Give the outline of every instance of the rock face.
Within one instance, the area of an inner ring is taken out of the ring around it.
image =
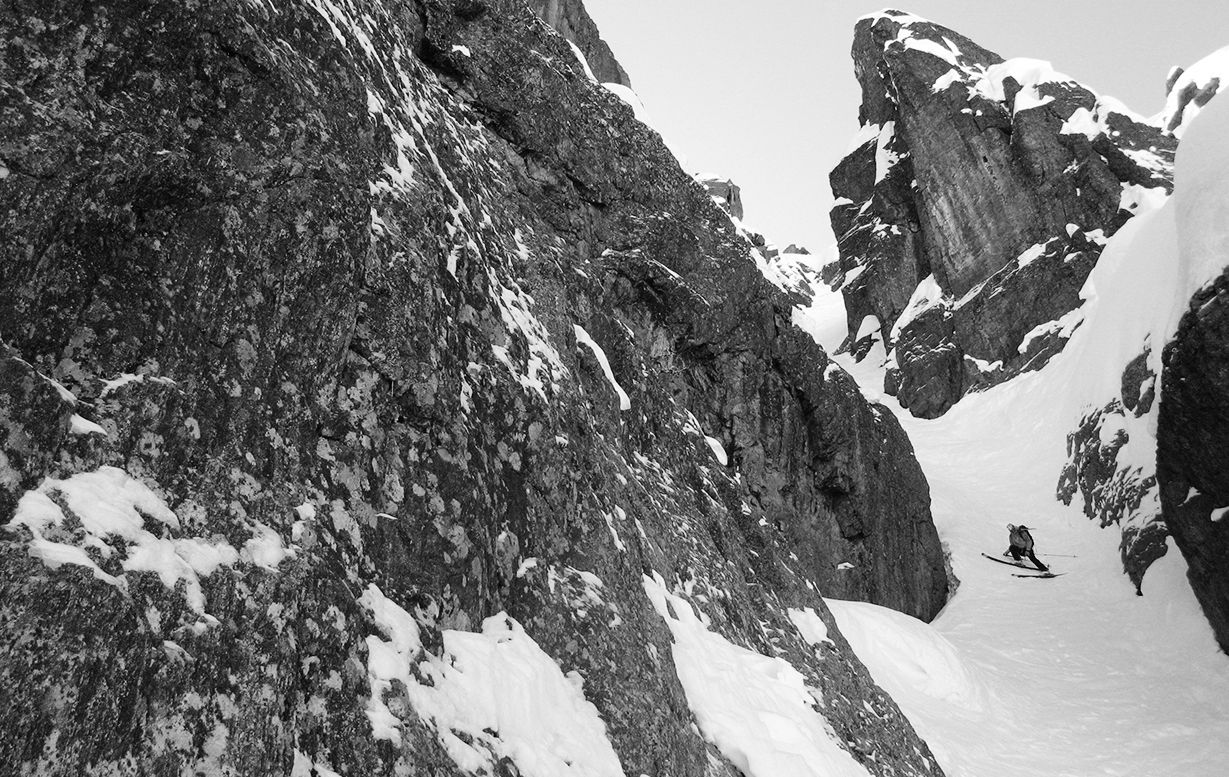
[[[700,182],[713,198],[717,199],[722,206],[733,218],[742,220],[744,213],[741,197],[741,189],[730,179],[713,176],[699,178]]]
[[[1223,650],[1229,651],[1229,522],[1223,521],[1229,501],[1229,371],[1229,272],[1195,295],[1173,341],[1165,348],[1161,403],[1157,431],[1157,473],[1164,516],[1174,539],[1187,561],[1189,580]]]
[[[1202,110],[1200,118],[1185,131],[1178,169],[1178,187],[1172,204],[1176,226],[1173,252],[1177,257],[1178,299],[1190,295],[1175,330],[1164,348],[1157,434],[1156,467],[1164,516],[1176,543],[1188,563],[1188,578],[1223,650],[1229,650],[1229,528],[1224,521],[1229,503],[1229,482],[1225,468],[1229,458],[1229,274],[1224,215],[1229,204],[1229,159],[1225,155],[1224,136],[1229,123],[1229,106],[1222,98]],[[1221,74],[1228,50],[1222,50],[1191,70],[1208,75],[1207,63],[1221,57]]]
[[[822,704],[802,711],[871,775],[939,775],[933,756],[849,650],[818,595],[866,599],[930,619],[944,603],[947,586],[926,483],[898,424],[789,321],[790,298],[763,278],[750,244],[623,103],[586,77],[564,41],[513,0],[279,2],[21,1],[0,19],[0,288],[0,527],[0,761],[17,773],[268,774],[519,774],[518,721],[447,703],[447,694],[499,668],[474,656],[517,656],[576,710],[609,746],[615,774],[736,775],[735,766],[700,733],[672,657],[669,606],[659,614],[645,591],[664,587],[699,612],[725,641],[792,664]],[[825,623],[832,641],[807,642],[795,622],[800,611]]]
[[[1167,552],[1166,538],[1169,534],[1162,514],[1159,489],[1154,465],[1140,466],[1133,446],[1144,449],[1142,456],[1146,463],[1156,443],[1146,428],[1155,421],[1156,375],[1148,368],[1150,349],[1130,361],[1122,375],[1119,396],[1084,416],[1079,427],[1067,435],[1067,463],[1059,479],[1057,495],[1064,504],[1070,505],[1077,494],[1081,497],[1084,513],[1105,528],[1117,525],[1121,530],[1120,553],[1124,569],[1140,594],[1147,568]]]
[[[608,45],[601,37],[599,30],[586,10],[581,0],[528,0],[529,7],[566,39],[577,47],[584,55],[596,78],[602,83],[615,83],[630,87],[630,79],[619,63]]]
[[[1112,242],[1113,260],[1098,268],[1090,283],[1095,292],[1088,335],[1067,365],[1078,364],[1094,381],[1126,361],[1119,386],[1097,388],[1109,401],[1087,414],[1068,438],[1069,462],[1059,484],[1059,497],[1069,502],[1079,494],[1086,513],[1106,525],[1117,522],[1122,528],[1122,554],[1126,569],[1138,587],[1148,565],[1166,552],[1166,536],[1172,534],[1188,565],[1190,581],[1223,646],[1229,645],[1229,571],[1225,567],[1226,536],[1219,521],[1226,497],[1220,468],[1226,457],[1225,333],[1226,258],[1222,217],[1229,195],[1224,186],[1229,165],[1224,155],[1224,132],[1229,123],[1229,104],[1215,103],[1209,106],[1187,106],[1203,115],[1192,125],[1190,112],[1183,123],[1174,195],[1148,204],[1149,220]],[[1224,50],[1193,67],[1188,83],[1204,83]],[[1135,358],[1124,358],[1133,342],[1143,347]],[[1161,354],[1154,352],[1153,344],[1164,344]]]
[[[1079,324],[1079,291],[1107,239],[1131,215],[1136,188],[1170,187],[1174,139],[1037,60],[1005,60],[950,30],[901,12],[889,11],[859,20],[852,52],[862,94],[860,143],[830,175],[837,202],[830,215],[838,243],[851,342],[872,316],[888,350],[888,388],[915,416],[939,416],[964,394],[1046,364]]]

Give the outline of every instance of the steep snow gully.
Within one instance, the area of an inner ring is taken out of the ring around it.
[[[1229,669],[1186,581],[1184,561],[1174,549],[1148,572],[1144,597],[1136,597],[1121,570],[1115,543],[1076,509],[1064,507],[1051,496],[1053,465],[1061,462],[1063,435],[1047,409],[1046,374],[977,396],[941,421],[911,423],[910,433],[932,486],[935,516],[962,583],[960,591],[930,628],[913,620],[906,629],[892,625],[904,617],[862,603],[833,606],[838,623],[878,681],[896,698],[950,775],[1223,775],[1229,744],[1215,732],[1229,716]],[[980,552],[999,553],[1006,546],[1006,522],[1030,525],[1045,561],[1067,574],[1051,581],[1013,578],[1011,569],[981,560]],[[897,644],[902,636],[910,647],[894,657],[880,646]]]
[[[1152,204],[1153,210],[1115,237],[1082,292],[1084,321],[1063,353],[1044,369],[966,398],[940,420],[915,420],[892,398],[867,387],[882,386],[882,353],[858,363],[840,356],[868,395],[893,410],[907,429],[931,485],[935,519],[962,584],[947,608],[929,625],[867,603],[829,601],[839,625],[878,682],[893,695],[952,777],[1014,777],[1116,775],[1225,775],[1229,751],[1222,727],[1229,718],[1229,658],[1220,652],[1186,578],[1186,563],[1175,548],[1149,569],[1139,598],[1122,572],[1115,541],[1073,506],[1065,507],[1053,498],[1053,482],[1064,461],[1064,439],[1082,408],[1096,401],[1101,367],[1122,341],[1148,334],[1154,343],[1169,341],[1193,291],[1218,276],[1224,258],[1211,258],[1198,247],[1223,244],[1229,225],[1196,203],[1224,203],[1229,190],[1229,163],[1222,145],[1229,130],[1229,100],[1204,109],[1186,134],[1178,155],[1176,196]],[[1020,579],[1012,570],[979,557],[1005,550],[1008,522],[1031,527],[1043,560],[1065,575],[1053,580]],[[841,296],[825,290],[795,319],[832,351],[845,334]],[[1152,290],[1147,296],[1112,294],[1130,286]]]

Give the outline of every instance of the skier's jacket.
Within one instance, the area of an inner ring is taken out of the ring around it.
[[[1026,552],[1031,551],[1034,546],[1034,541],[1029,531],[1026,526],[1021,525],[1011,527],[1010,536],[1010,541],[1012,546],[1021,549]]]

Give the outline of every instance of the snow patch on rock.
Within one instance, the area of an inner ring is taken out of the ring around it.
[[[812,608],[789,608],[788,615],[803,638],[811,645],[834,644],[828,635],[827,626]]]
[[[1229,85],[1229,46],[1225,46],[1203,58],[1177,76],[1169,90],[1164,108],[1156,118],[1159,124],[1181,138],[1202,108],[1201,100],[1206,101]]]
[[[582,67],[585,74],[590,81],[594,83],[599,83],[597,78],[591,68],[586,57],[580,48],[573,42],[569,40],[567,42],[573,53]]]
[[[1027,353],[1032,343],[1036,338],[1055,333],[1061,338],[1068,339],[1085,318],[1081,308],[1076,308],[1058,319],[1040,324],[1026,333],[1017,349],[1018,353],[1023,354]]]
[[[882,126],[877,136],[876,157],[876,172],[875,183],[877,184],[883,180],[894,166],[900,161],[900,155],[888,148],[895,137],[895,122],[889,121]]]
[[[683,598],[670,593],[662,577],[643,577],[644,590],[673,635],[672,653],[678,677],[702,733],[747,777],[867,777],[868,773],[838,742],[838,737],[817,709],[823,702],[796,669],[782,658],[765,656],[732,643],[708,628],[708,619]]]
[[[932,273],[920,282],[919,282],[904,309],[895,321],[890,334],[890,339],[894,342],[906,325],[915,319],[923,312],[933,307],[943,304],[946,298],[935,277]]]
[[[592,338],[584,328],[577,324],[574,328],[575,336],[578,344],[582,344],[589,348],[597,360],[604,375],[618,397],[621,412],[630,410],[631,406],[630,398],[615,378],[608,360],[604,351]]]
[[[220,566],[234,564],[240,556],[226,541],[173,536],[182,530],[178,517],[152,489],[117,468],[104,466],[93,472],[75,474],[66,479],[48,478],[35,490],[24,493],[9,527],[25,527],[32,536],[28,552],[54,570],[65,564],[88,567],[96,578],[127,592],[127,582],[123,574],[113,575],[103,570],[96,559],[110,559],[122,552],[121,570],[155,572],[164,585],[172,589],[182,580],[189,605],[198,613],[205,612],[205,600],[199,579],[213,574]],[[80,523],[80,530],[70,524],[61,502]],[[158,535],[147,528],[150,520]]]
[[[93,434],[98,434],[103,436],[107,436],[106,430],[101,426],[77,414],[73,414],[70,419],[70,430],[71,434],[79,436],[85,436]]]
[[[500,758],[510,758],[525,777],[621,777],[624,773],[596,707],[584,698],[582,679],[575,673],[566,675],[513,618],[503,613],[485,619],[480,633],[444,630],[442,655],[436,656],[424,650],[419,626],[414,617],[371,584],[358,600],[370,612],[383,636],[367,636],[367,669],[370,691],[367,714],[376,738],[402,743],[401,721],[389,705],[389,696],[402,693],[417,716],[431,725],[445,751],[463,771],[493,773]]]

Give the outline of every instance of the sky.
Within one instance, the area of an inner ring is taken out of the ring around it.
[[[855,130],[860,97],[849,54],[854,23],[859,16],[885,8],[883,1],[846,0],[585,0],[585,5],[630,77],[654,124],[694,173],[713,173],[733,179],[742,189],[747,224],[783,247],[794,241],[820,253],[833,243],[826,216],[832,200],[826,176],[846,152]],[[1003,56],[1048,59],[1056,68],[1099,92],[1119,98],[1140,114],[1151,115],[1163,108],[1165,78],[1172,65],[1188,66],[1229,42],[1229,2],[1218,0],[1023,0],[1009,3],[988,0],[913,0],[894,6],[940,23]]]

